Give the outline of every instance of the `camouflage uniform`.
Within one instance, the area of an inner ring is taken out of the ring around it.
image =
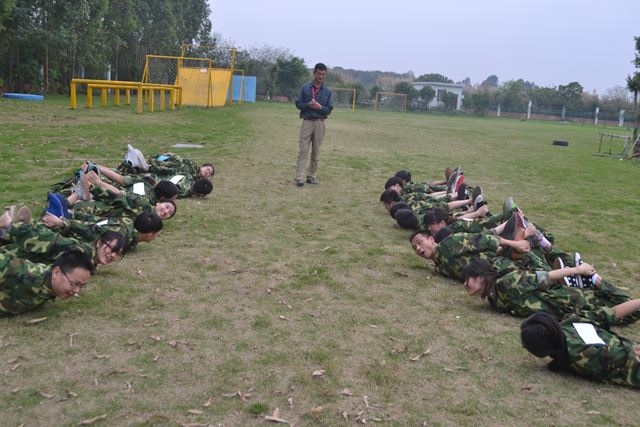
[[[402,188],[404,194],[415,193],[413,192],[430,194],[434,192],[446,191],[446,185],[433,185],[429,183],[418,183],[410,182],[405,184]]]
[[[15,258],[9,255],[0,252],[0,317],[6,317],[23,313],[34,309],[55,298],[54,294],[51,288],[51,266],[32,262],[24,259]]]
[[[435,256],[433,260],[438,271],[445,276],[462,281],[462,269],[474,259],[484,259],[488,261],[497,256],[497,251],[499,247],[499,237],[488,233],[474,233],[472,234],[462,233],[451,235],[436,245]]]
[[[115,194],[101,188],[92,188],[91,192],[95,200],[77,202],[73,207],[72,219],[86,220],[87,216],[102,217],[127,217],[134,218],[145,210],[152,209],[153,203],[148,197],[130,193]]]
[[[86,242],[95,242],[101,238],[105,233],[112,231],[117,232],[123,235],[127,241],[126,245],[127,251],[134,249],[137,246],[139,234],[137,230],[135,230],[132,219],[127,217],[102,218],[89,216],[85,216],[83,220],[78,220],[62,219],[65,225],[61,228],[56,228],[54,231],[65,237],[69,237]]]
[[[618,335],[602,327],[607,325],[599,324],[588,317],[583,317],[576,315],[567,315],[559,322],[564,333],[568,357],[569,369],[578,375],[593,379],[637,388],[640,387],[640,360],[636,355],[634,349],[636,344],[624,337]],[[589,345],[584,342],[575,329],[573,323],[589,323],[593,324],[598,335],[607,345]]]
[[[600,321],[609,324],[626,324],[637,321],[640,317],[640,312],[616,321],[613,306],[631,300],[631,297],[604,280],[598,289],[577,289],[550,282],[548,272],[544,271],[531,272],[519,270],[515,270],[498,277],[488,298],[490,305],[497,311],[519,317],[527,317],[535,312],[544,311],[559,319],[568,314],[573,313],[583,315],[589,313]]]
[[[165,160],[158,160],[158,155],[147,159],[149,166],[148,172],[159,176],[188,175],[195,179],[199,178],[200,168],[196,163],[191,160],[183,158],[177,154],[166,153],[163,155],[169,158]]]
[[[0,241],[0,253],[6,255],[27,259],[33,262],[42,263],[53,263],[58,257],[62,253],[69,250],[76,249],[88,255],[94,261],[96,254],[96,248],[94,243],[85,243],[75,239],[66,237],[50,230],[42,225],[35,226],[27,224],[13,225],[8,234],[8,241]]]

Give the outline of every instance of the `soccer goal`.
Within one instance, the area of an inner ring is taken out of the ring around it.
[[[334,107],[343,107],[351,109],[351,111],[355,111],[356,89],[348,88],[331,88]]]
[[[407,104],[407,94],[388,92],[377,92],[374,107],[376,110],[389,111],[395,111],[406,112]]]

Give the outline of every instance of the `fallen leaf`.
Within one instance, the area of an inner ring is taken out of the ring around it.
[[[213,398],[209,398],[207,402],[205,402],[202,406],[206,408],[207,408],[212,405],[213,401]]]
[[[168,344],[169,345],[173,348],[176,348],[178,343],[176,342],[178,341],[169,341]]]
[[[280,320],[288,321],[289,319],[286,317],[282,315],[280,315],[278,316]]]
[[[157,335],[153,336],[149,336],[149,338],[153,340],[158,342],[162,340],[161,336]]]
[[[525,385],[521,387],[521,390],[524,391],[531,391],[533,387],[530,385]]]
[[[143,276],[142,270],[137,270],[136,274],[139,276]]]
[[[290,409],[293,409],[293,405],[294,406],[292,397],[291,396],[287,399]]]
[[[328,246],[322,249],[323,253],[324,252],[330,249],[331,247],[332,246]]]
[[[11,367],[10,370],[12,372],[16,371],[21,365],[20,363],[17,363]]]
[[[125,387],[125,391],[126,393],[130,392],[130,391],[132,387],[132,383],[131,383],[127,381],[124,382]]]
[[[353,396],[353,394],[351,390],[347,388],[345,388],[341,390],[338,392],[342,395],[347,396]]]
[[[192,415],[202,415],[203,413],[203,411],[196,409],[191,409],[187,411],[187,412]]]
[[[374,328],[379,328],[379,327],[378,325],[370,324],[369,323],[369,327]]]
[[[99,359],[109,359],[110,357],[110,355],[102,354],[97,354],[97,352],[94,356],[94,358]]]
[[[146,323],[142,326],[146,327],[149,327],[157,325],[159,322],[160,321],[155,321],[150,323]]]
[[[276,407],[272,415],[263,417],[265,420],[275,422],[277,423],[290,424],[287,420],[280,418],[280,409]]]
[[[311,408],[308,412],[308,414],[317,414],[323,411],[324,407],[322,406],[316,406],[318,407]]]
[[[42,391],[39,391],[39,394],[43,397],[47,399],[51,399],[55,396],[52,394],[46,393]]]
[[[155,355],[157,356],[154,356],[153,361],[154,363],[158,362],[159,358],[159,355]]]
[[[402,277],[409,277],[409,275],[405,273],[397,271],[393,272],[397,275],[398,275]]]
[[[342,414],[342,416],[345,420],[347,422],[349,421],[348,414],[346,411],[342,411],[341,416]]]
[[[428,355],[431,353],[431,349],[429,348],[423,352],[411,358],[410,357],[410,361],[417,361],[424,356]]]
[[[448,373],[452,373],[455,372],[455,369],[447,367],[446,368],[445,366],[444,371]]]
[[[108,418],[107,417],[107,414],[104,414],[91,418],[83,420],[79,423],[80,425],[85,426],[90,425],[99,420]]]
[[[586,412],[587,415],[599,415],[602,413],[599,411],[595,410],[591,410]]]
[[[315,370],[312,375],[314,376],[312,377],[319,377],[323,376],[326,371],[323,369],[317,369],[319,370]]]
[[[34,325],[42,322],[48,319],[48,317],[41,317],[43,318],[38,318],[29,320],[24,322],[25,325]]]
[[[273,412],[272,415],[274,417],[279,418],[281,414],[281,412],[279,408],[280,407],[276,407]]]
[[[368,408],[370,407],[368,400],[368,396],[364,395],[366,396],[363,396],[363,400],[367,409]]]

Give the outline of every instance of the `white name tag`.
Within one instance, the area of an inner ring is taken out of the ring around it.
[[[173,183],[176,184],[181,181],[184,177],[184,175],[177,175],[173,177],[169,180]]]
[[[606,345],[604,341],[599,337],[593,325],[589,323],[573,323],[574,327],[585,344],[592,345]]]
[[[107,225],[109,220],[107,219],[101,221],[97,223],[95,224],[99,226]]]
[[[142,182],[138,182],[133,185],[133,193],[140,195],[145,195],[145,190],[144,183]]]

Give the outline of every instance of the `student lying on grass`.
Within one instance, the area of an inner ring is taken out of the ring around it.
[[[610,283],[602,279],[591,265],[583,263],[576,267],[571,267],[548,271],[534,271],[514,270],[500,272],[486,260],[475,260],[463,268],[464,286],[469,295],[487,299],[491,307],[497,311],[519,317],[525,317],[537,312],[545,311],[559,319],[570,313],[584,316],[587,311],[593,319],[612,325],[632,323],[640,319],[640,313],[637,312],[630,316],[617,316],[613,307],[631,300],[630,296]],[[567,283],[575,283],[579,275],[584,288],[570,287],[565,284],[565,278],[572,277]]]
[[[559,321],[547,313],[541,312],[532,315],[521,323],[521,340],[524,348],[532,354],[540,358],[549,357],[552,361],[546,366],[553,371],[565,371],[594,380],[640,388],[640,345],[609,330],[606,322],[599,321],[600,315],[595,319],[588,312],[583,316],[569,313]],[[635,299],[613,307],[615,319],[619,320],[632,315],[640,309],[640,300]]]
[[[56,298],[64,300],[76,295],[86,286],[94,269],[92,262],[86,254],[77,250],[71,250],[60,254],[52,264],[37,263],[0,252],[0,317],[7,317],[31,311]]]

